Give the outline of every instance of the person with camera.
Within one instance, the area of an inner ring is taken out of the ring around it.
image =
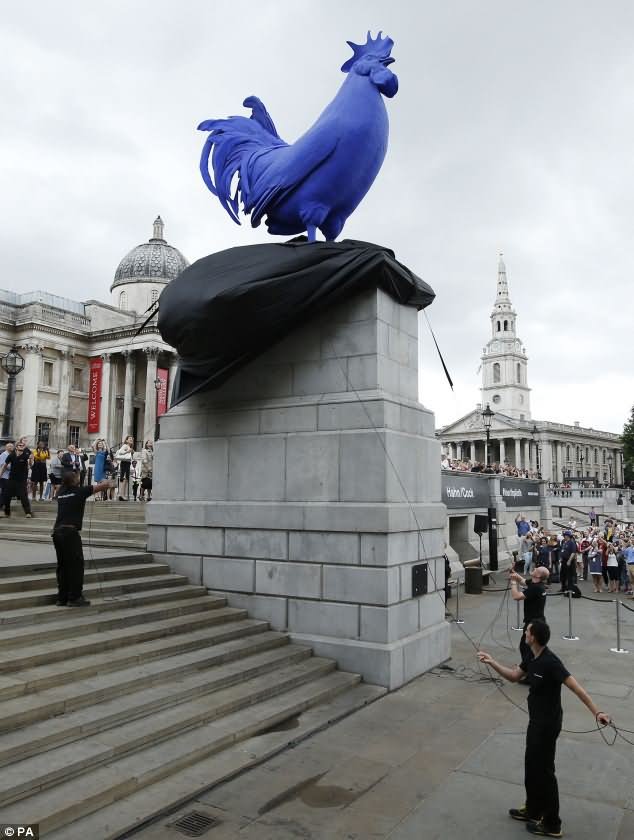
[[[519,682],[525,675],[530,685],[528,700],[529,721],[527,729],[525,751],[525,780],[526,800],[524,806],[510,809],[509,814],[513,819],[526,822],[528,832],[539,836],[562,837],[558,787],[555,769],[556,742],[562,728],[563,712],[561,702],[561,686],[564,685],[578,697],[594,716],[598,724],[606,726],[611,722],[609,714],[599,710],[588,693],[570,673],[562,662],[548,647],[550,629],[546,622],[540,619],[533,619],[526,628],[526,639],[532,653],[532,659],[517,666],[510,667],[500,664],[489,654],[483,651],[477,653],[478,659],[510,682]]]

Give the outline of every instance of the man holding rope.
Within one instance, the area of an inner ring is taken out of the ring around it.
[[[546,585],[549,575],[549,569],[543,566],[535,567],[527,581],[518,573],[511,571],[509,576],[510,578],[511,596],[514,601],[524,601],[524,610],[523,633],[519,644],[519,648],[522,662],[526,662],[531,659],[533,655],[526,639],[526,628],[533,619],[545,619]],[[529,679],[525,678],[519,681],[527,683]],[[522,591],[519,586],[525,587]]]
[[[562,837],[559,810],[559,798],[555,767],[556,742],[562,727],[561,684],[566,685],[587,707],[594,716],[598,724],[610,725],[610,716],[598,709],[587,692],[567,670],[561,661],[547,646],[550,636],[550,629],[544,620],[535,619],[526,626],[526,639],[533,655],[530,660],[512,668],[500,664],[483,650],[477,653],[479,661],[490,667],[510,682],[519,682],[525,674],[530,685],[528,700],[529,721],[527,731],[525,753],[525,778],[526,800],[524,807],[510,809],[509,814],[513,819],[525,821],[528,833],[549,837]]]

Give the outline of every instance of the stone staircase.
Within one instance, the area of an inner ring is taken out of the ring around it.
[[[136,502],[104,502],[90,500],[86,506],[82,536],[84,545],[103,546],[145,551],[147,544],[147,531],[145,523],[145,503]],[[33,519],[26,519],[18,501],[13,499],[11,516],[9,520],[0,515],[0,539],[41,542],[50,542],[52,528],[57,512],[57,502],[32,502]]]
[[[146,553],[98,560],[99,567],[86,569],[85,593],[93,605],[80,609],[55,607],[54,564],[45,560],[27,563],[2,558],[0,569],[0,809],[2,823],[39,822],[41,838],[67,840],[116,838],[179,806],[203,790],[221,782],[385,694],[385,689],[361,683],[357,675],[338,671],[333,661],[313,656],[309,647],[291,643],[284,633],[270,631],[267,621],[249,619],[245,610],[227,607],[225,598],[209,594]]]

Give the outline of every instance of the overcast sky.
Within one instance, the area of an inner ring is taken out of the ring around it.
[[[18,291],[41,289],[72,298],[109,300],[109,287],[118,262],[129,249],[150,237],[152,220],[160,212],[166,224],[166,238],[191,261],[226,246],[266,241],[265,228],[236,227],[201,181],[197,165],[204,136],[194,129],[201,119],[243,113],[242,100],[251,93],[262,98],[283,137],[290,142],[308,128],[344,81],[339,67],[351,55],[345,40],[362,41],[368,28],[392,36],[400,91],[388,104],[391,146],[375,185],[345,227],[343,236],[383,243],[436,290],[437,298],[428,313],[456,386],[453,395],[447,386],[426,327],[422,321],[421,399],[442,426],[473,409],[478,400],[480,352],[490,336],[490,313],[495,299],[498,252],[503,251],[519,332],[529,355],[532,417],[620,432],[634,400],[631,371],[634,352],[632,262],[634,96],[634,4],[629,0],[532,0],[446,0],[439,2],[323,0],[319,2],[119,0],[102,3],[33,1],[4,11],[2,25],[0,168],[0,244],[3,260],[0,287]]]

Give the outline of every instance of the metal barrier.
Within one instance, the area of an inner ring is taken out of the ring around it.
[[[456,577],[456,614],[453,622],[460,625],[465,623],[460,617],[460,594],[459,596],[460,588],[460,580]]]
[[[575,641],[580,640],[578,636],[574,635],[573,631],[572,620],[572,590],[567,590],[568,601],[569,623],[569,629],[568,634],[562,636],[563,640]]]
[[[521,617],[521,610],[520,605],[521,603],[519,599],[516,602],[517,611],[516,616],[516,626],[512,626],[511,630],[523,632],[523,623]]]
[[[615,599],[616,609],[617,642],[616,648],[610,648],[611,652],[619,654],[625,654],[629,653],[629,651],[621,647],[620,615],[620,611],[621,603],[618,599]]]

